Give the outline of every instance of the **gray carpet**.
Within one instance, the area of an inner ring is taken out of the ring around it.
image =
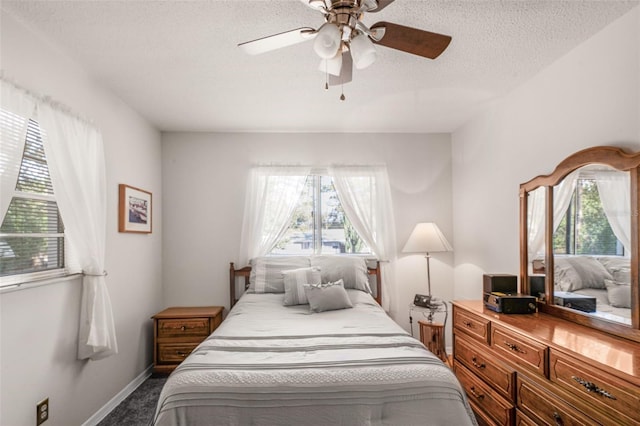
[[[144,382],[130,395],[100,422],[97,426],[142,426],[149,425],[153,417],[157,401],[162,388],[168,376],[157,376],[153,375]]]

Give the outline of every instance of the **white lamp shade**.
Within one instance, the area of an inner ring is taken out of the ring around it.
[[[342,68],[342,52],[339,51],[333,58],[327,59],[322,59],[319,66],[319,70],[335,76],[339,76]]]
[[[374,44],[365,33],[359,33],[350,41],[350,50],[352,54],[354,64],[357,69],[363,69],[374,63],[377,57],[377,53]]]
[[[426,253],[452,251],[452,247],[439,229],[435,223],[418,223],[415,227],[411,234],[402,251],[406,253]]]
[[[314,51],[323,59],[329,59],[335,57],[340,47],[341,41],[341,34],[338,26],[332,23],[325,23],[318,32],[314,42]]]

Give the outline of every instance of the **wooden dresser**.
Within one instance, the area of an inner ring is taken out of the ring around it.
[[[211,307],[170,307],[158,313],[152,317],[154,321],[154,373],[171,373],[193,350],[221,324],[223,307],[213,306]]]
[[[455,301],[453,307],[454,371],[465,389],[473,409],[480,424],[496,425],[640,425],[640,344],[541,313],[522,315],[498,314],[484,308],[482,301]]]

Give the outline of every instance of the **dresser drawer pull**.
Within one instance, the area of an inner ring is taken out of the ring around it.
[[[186,330],[186,326],[184,325],[182,325],[180,329],[181,331],[185,331]]]
[[[479,400],[483,400],[485,396],[484,394],[476,392],[475,387],[473,386],[470,387],[470,392],[473,396]]]
[[[175,353],[178,354],[176,355],[183,357],[183,358],[187,356],[188,354],[187,352],[183,352],[179,351]]]
[[[513,351],[518,352],[524,354],[526,354],[526,351],[522,350],[520,347],[515,344],[508,342],[504,342],[504,343],[507,347]]]
[[[479,369],[483,369],[487,366],[483,363],[479,363],[477,362],[477,358],[474,356],[473,356],[471,361],[472,361],[473,366]]]
[[[465,321],[463,324],[467,327],[469,328],[473,328],[473,323],[469,321]]]
[[[572,379],[584,387],[588,392],[592,392],[613,400],[617,400],[617,398],[606,390],[599,388],[596,384],[587,381],[581,378],[576,376],[572,376]]]
[[[556,412],[554,412],[553,415],[553,417],[557,426],[563,426],[564,424],[564,423],[560,414]]]

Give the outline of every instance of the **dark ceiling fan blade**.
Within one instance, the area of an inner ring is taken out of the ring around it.
[[[379,28],[384,28],[384,35],[379,39],[371,37],[374,43],[413,54],[431,59],[437,58],[448,46],[452,38],[449,36],[417,29],[387,22],[377,22],[370,28],[373,31]]]
[[[385,8],[395,0],[378,0],[377,2],[378,4],[377,8],[370,10],[367,12],[376,13],[384,9]]]
[[[252,55],[256,55],[281,48],[300,43],[314,38],[317,32],[314,28],[308,27],[302,27],[297,29],[285,32],[238,44],[238,46],[245,52]]]
[[[329,85],[334,86],[338,85],[345,84],[352,81],[353,62],[350,51],[347,50],[342,53],[342,65],[341,69],[340,76],[336,76],[329,74]]]

